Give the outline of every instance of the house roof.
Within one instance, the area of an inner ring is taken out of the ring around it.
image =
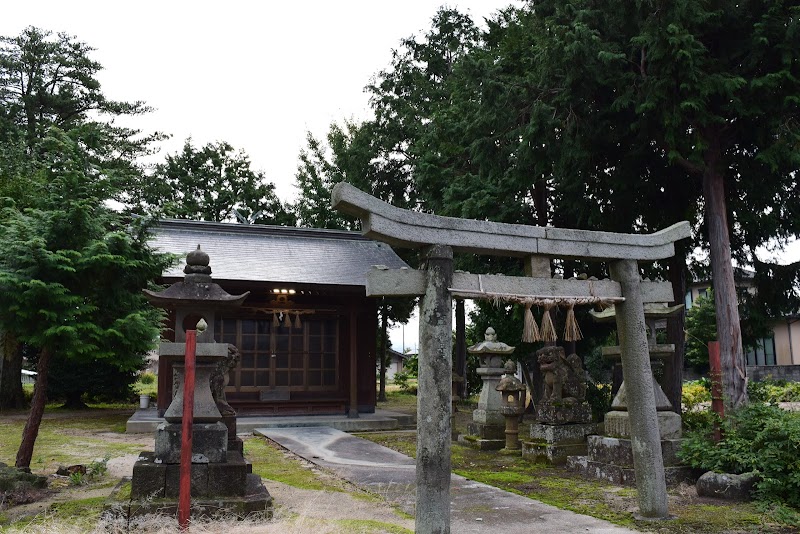
[[[388,245],[368,239],[355,232],[260,225],[251,225],[180,220],[160,220],[152,231],[151,245],[158,251],[184,255],[199,246],[209,255],[214,280],[279,282],[301,284],[353,286],[365,286],[367,272],[375,265],[385,265],[391,268],[408,267]],[[165,278],[183,278],[184,258],[180,263],[164,273]]]

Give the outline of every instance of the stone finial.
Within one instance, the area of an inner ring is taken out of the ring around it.
[[[497,335],[495,330],[494,330],[491,326],[486,329],[485,334],[485,339],[486,341],[495,342],[497,341]]]
[[[510,346],[505,343],[497,341],[497,335],[495,331],[492,327],[488,327],[485,333],[485,340],[467,348],[467,352],[474,354],[510,354],[514,352],[515,348]],[[501,362],[498,362],[497,367],[501,367]]]
[[[504,367],[506,374],[515,374],[517,369],[517,365],[514,361],[509,359],[505,362]]]
[[[210,261],[209,255],[205,252],[201,250],[199,243],[197,249],[188,253],[186,259],[186,265],[184,269],[184,274],[193,274],[210,275],[212,271],[209,265]]]

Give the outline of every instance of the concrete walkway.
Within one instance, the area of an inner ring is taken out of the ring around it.
[[[332,428],[320,427],[302,428],[262,428],[254,430],[255,434],[264,436],[312,463],[328,469],[357,486],[381,496],[413,516],[415,499],[415,461],[409,457],[382,446]],[[569,512],[456,475],[451,476],[451,531],[455,533],[488,532],[520,533],[543,532],[550,534],[572,534],[583,532],[603,534],[636,532],[592,517]]]

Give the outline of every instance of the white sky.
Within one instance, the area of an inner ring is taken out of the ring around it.
[[[223,140],[248,153],[255,169],[263,170],[283,201],[295,197],[294,178],[300,149],[304,147],[306,130],[323,138],[331,122],[346,119],[362,120],[369,117],[367,94],[362,90],[376,72],[390,64],[391,52],[403,37],[426,32],[438,7],[443,4],[468,12],[477,23],[509,4],[519,5],[521,0],[405,0],[399,3],[382,0],[315,0],[274,2],[145,0],[135,2],[31,0],[4,4],[0,17],[0,36],[16,36],[28,25],[73,35],[96,49],[92,57],[105,67],[99,76],[105,96],[118,100],[143,100],[157,110],[129,124],[148,132],[157,130],[171,135],[156,160],[179,150],[188,136],[198,145]],[[417,321],[391,332],[394,349],[417,348]],[[800,254],[800,246],[797,242],[788,255],[794,261]]]
[[[369,118],[367,94],[362,90],[376,72],[387,66],[400,39],[429,30],[431,18],[444,0],[369,1],[365,0],[256,2],[160,1],[119,2],[30,0],[5,4],[0,17],[0,35],[16,36],[28,25],[73,35],[96,49],[93,57],[105,67],[99,76],[105,96],[119,100],[143,100],[157,111],[135,121],[135,126],[147,131],[157,130],[172,135],[157,159],[177,151],[190,135],[196,146],[221,139],[248,153],[256,169],[263,170],[284,201],[294,197],[294,178],[300,149],[304,147],[306,130],[324,138],[332,121]],[[468,13],[481,25],[485,17],[510,4],[512,0],[454,0],[446,4]]]

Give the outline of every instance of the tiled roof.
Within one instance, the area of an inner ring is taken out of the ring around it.
[[[375,265],[385,265],[391,268],[408,267],[388,245],[370,240],[354,232],[257,225],[249,225],[178,220],[161,220],[152,232],[151,245],[158,251],[184,255],[199,246],[209,254],[213,280],[246,280],[326,285],[365,286],[365,274]],[[185,261],[163,274],[169,278],[182,278]]]

